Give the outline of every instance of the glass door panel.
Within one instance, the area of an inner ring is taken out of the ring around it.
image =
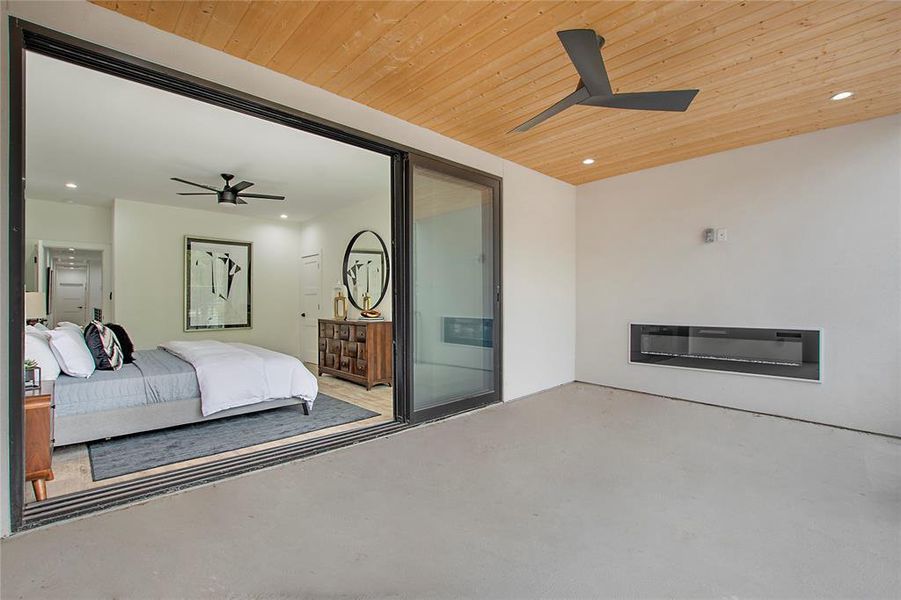
[[[415,422],[433,418],[499,400],[499,186],[498,180],[459,168],[417,158],[412,161],[412,273],[413,409]]]

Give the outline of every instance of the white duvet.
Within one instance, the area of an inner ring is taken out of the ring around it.
[[[294,397],[303,399],[310,407],[318,394],[318,383],[316,378],[297,358],[248,344],[204,340],[200,341],[175,341],[164,343],[160,347],[191,364],[196,372],[200,389],[202,414],[206,416],[224,410],[274,399]]]

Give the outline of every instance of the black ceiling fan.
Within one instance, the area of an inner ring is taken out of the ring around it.
[[[212,186],[189,181],[172,176],[171,180],[183,183],[208,190],[207,192],[181,192],[177,195],[216,195],[218,204],[229,205],[247,204],[244,198],[266,199],[273,200],[285,200],[285,196],[278,195],[256,194],[241,193],[246,189],[254,185],[254,183],[246,181],[242,181],[230,186],[230,182],[235,176],[228,173],[222,173],[221,176],[225,182],[223,189],[219,190]]]
[[[551,117],[574,105],[582,105],[625,109],[684,112],[699,91],[697,89],[624,93],[613,93],[600,50],[606,41],[592,29],[575,29],[562,31],[556,33],[580,76],[580,80],[575,91],[550,107],[512,130],[516,132],[524,132]]]

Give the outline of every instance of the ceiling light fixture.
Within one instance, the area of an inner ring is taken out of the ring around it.
[[[65,184],[65,187],[72,189],[76,189],[78,187],[76,183],[72,182],[69,182]]]
[[[68,248],[68,251],[71,252],[75,252],[75,249],[73,248]]]
[[[70,256],[68,257],[70,260],[74,260],[75,258],[75,256]]]
[[[592,158],[587,158],[583,160],[582,159],[582,164],[587,165],[589,165],[594,164],[595,160]]]
[[[850,91],[843,91],[838,93],[837,93],[831,97],[831,100],[836,101],[843,100],[851,97],[855,94]]]
[[[287,219],[288,217],[289,216],[285,214],[281,214],[280,217],[282,219]]]

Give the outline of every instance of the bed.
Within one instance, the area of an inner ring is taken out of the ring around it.
[[[116,371],[96,371],[88,379],[60,375],[54,387],[54,446],[61,446],[181,425],[281,407],[300,404],[305,414],[309,414],[318,391],[317,379],[296,358],[245,344],[200,341],[196,342],[173,342],[156,349],[134,352],[134,362]]]

